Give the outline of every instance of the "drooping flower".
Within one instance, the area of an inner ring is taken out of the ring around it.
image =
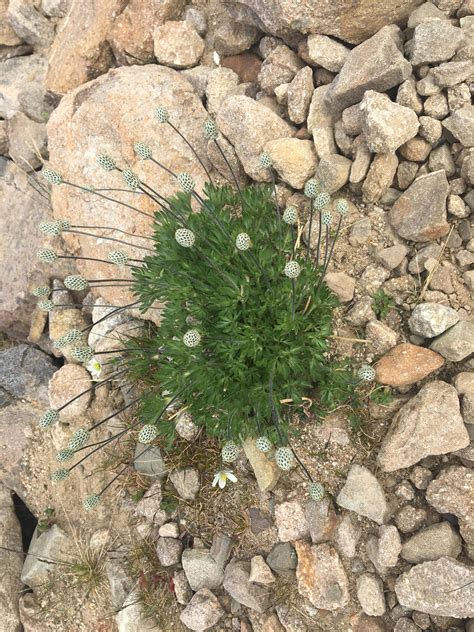
[[[317,181],[315,179],[311,179],[306,182],[304,189],[304,195],[309,198],[314,198],[317,196],[319,188]]]
[[[256,439],[256,448],[261,452],[266,453],[270,451],[272,447],[272,444],[270,440],[266,436],[262,436]]]
[[[272,160],[270,155],[266,152],[262,152],[259,157],[259,161],[261,166],[268,169],[272,167]]]
[[[110,156],[106,154],[98,154],[96,157],[96,161],[98,165],[104,169],[106,171],[111,171],[115,169],[116,169],[116,164],[114,159]]]
[[[316,482],[311,482],[309,485],[309,494],[312,500],[317,501],[319,501],[323,499],[325,495],[325,490],[324,488],[320,483]]]
[[[95,508],[100,502],[100,496],[96,494],[92,494],[86,498],[83,504],[84,507],[86,511],[89,511]]]
[[[288,447],[281,447],[276,450],[275,456],[275,460],[278,467],[283,470],[286,471],[290,470],[293,464],[294,460],[294,456],[292,450]]]
[[[205,121],[203,126],[204,132],[205,137],[209,140],[215,140],[218,136],[218,128],[216,122],[212,119],[210,118]]]
[[[99,379],[102,372],[102,365],[100,361],[95,357],[94,357],[87,363],[86,368],[90,373],[94,381]]]
[[[298,219],[298,212],[295,206],[288,206],[283,213],[283,221],[289,225],[294,225],[297,223]]]
[[[152,442],[157,437],[158,433],[156,426],[151,424],[145,424],[141,429],[138,435],[138,441],[143,444],[148,444]]]
[[[192,177],[189,173],[185,172],[181,172],[177,174],[177,179],[180,185],[184,192],[191,193],[195,187],[195,183]]]
[[[37,255],[38,259],[43,262],[48,263],[52,263],[56,261],[58,257],[56,253],[53,249],[49,248],[43,248],[39,250],[38,249]]]
[[[134,145],[134,149],[135,153],[143,160],[151,159],[152,155],[152,151],[150,147],[143,142],[136,142]]]
[[[87,289],[89,284],[87,280],[81,275],[68,275],[64,280],[64,284],[67,289],[74,291],[81,291]]]
[[[214,488],[217,484],[221,490],[226,486],[227,480],[232,481],[230,482],[237,483],[237,478],[232,471],[226,470],[221,470],[216,473],[212,484]]]
[[[166,123],[169,119],[169,114],[168,110],[164,107],[162,106],[158,106],[155,110],[155,118],[161,123]]]

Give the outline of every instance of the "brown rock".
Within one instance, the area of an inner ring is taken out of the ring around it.
[[[313,94],[313,76],[312,69],[308,66],[300,69],[289,85],[287,94],[288,110],[288,114],[291,121],[298,124],[304,123],[308,115],[309,108]]]
[[[245,52],[240,54],[224,57],[221,62],[221,66],[223,67],[232,69],[239,77],[240,81],[245,83],[250,82],[256,82],[262,65],[261,59],[253,53]]]
[[[239,0],[238,5],[244,5],[251,9],[265,29],[275,35],[284,36],[295,31],[303,33],[321,33],[334,36],[351,43],[361,43],[385,25],[406,20],[413,9],[419,4],[419,0],[400,0],[395,3],[388,0],[361,0],[355,4],[350,0],[319,0],[317,6],[308,1],[297,3],[292,0],[280,0],[276,2],[265,2],[261,0]]]
[[[219,55],[232,55],[241,53],[251,48],[258,36],[259,32],[255,26],[239,22],[234,22],[226,18],[218,25],[213,34],[213,42],[214,48]]]
[[[48,122],[49,150],[52,167],[58,167],[69,181],[92,184],[97,187],[124,187],[120,172],[105,172],[96,166],[96,154],[102,151],[109,153],[123,165],[124,161],[146,181],[152,181],[165,197],[177,191],[176,181],[149,161],[141,161],[133,150],[133,142],[137,139],[150,137],[150,130],[156,129],[157,123],[153,116],[155,108],[160,105],[168,108],[171,119],[188,139],[201,157],[205,157],[207,144],[201,130],[207,114],[189,82],[174,70],[154,65],[116,68],[92,83],[66,95]],[[152,228],[152,220],[115,203],[105,201],[92,195],[79,194],[69,186],[53,188],[52,201],[54,212],[61,217],[67,217],[76,224],[113,226],[138,235],[148,235]],[[151,144],[152,150],[159,150],[167,165],[171,165],[176,172],[185,171],[191,174],[199,191],[205,180],[205,174],[179,136],[166,124],[159,128],[159,140]],[[69,235],[65,242],[79,254],[105,259],[111,249],[110,242],[100,243],[88,237]],[[112,278],[115,274],[113,266],[90,261],[81,261],[80,271],[87,278]],[[98,294],[113,306],[132,301],[127,290],[116,288],[99,288]],[[126,193],[121,199],[130,201],[149,213],[156,206],[144,196],[133,197]],[[130,257],[141,259],[144,251],[127,247]]]
[[[315,607],[327,610],[335,610],[343,607],[349,602],[348,580],[338,554],[329,544],[311,545],[303,541],[296,541],[295,546],[298,558],[298,564],[296,572],[298,584],[298,590],[302,596],[308,599]]]
[[[297,55],[288,47],[284,45],[279,45],[267,55],[262,65],[259,77],[259,82],[262,89],[268,94],[273,94],[275,89],[280,85],[292,81],[298,71],[304,67],[303,63]]]
[[[377,154],[371,164],[365,180],[362,186],[363,197],[366,201],[374,203],[379,201],[388,190],[392,183],[396,173],[398,164],[398,160],[396,154]]]
[[[444,365],[444,360],[442,356],[428,349],[408,343],[402,343],[393,348],[377,362],[376,369],[376,380],[377,382],[395,387],[409,385],[421,380]]]
[[[314,175],[317,165],[317,158],[314,149],[314,145],[312,141],[308,140],[301,140],[294,138],[280,138],[282,139],[272,140],[265,144],[264,149],[271,156],[274,168],[277,172],[281,179],[295,189],[302,189],[306,181]]]
[[[135,65],[137,60],[147,64],[154,60],[153,38],[153,31],[155,27],[169,20],[175,20],[179,17],[186,4],[185,0],[163,0],[147,2],[140,0],[131,0],[114,21],[109,36],[109,41],[115,55],[121,64]]]
[[[205,46],[204,41],[197,32],[191,23],[184,21],[168,21],[161,25],[156,27],[154,31],[154,51],[158,63],[178,69],[192,67],[197,65],[204,51]]]
[[[58,409],[87,389],[91,387],[91,377],[88,371],[82,366],[73,364],[67,364],[56,371],[49,383],[48,390],[50,404],[53,409]],[[61,421],[67,421],[73,419],[84,413],[87,409],[91,400],[92,392],[89,391],[72,402],[61,411]]]
[[[7,21],[7,11],[9,3],[9,0],[0,0],[0,46],[15,46],[21,43],[22,40],[18,36]]]
[[[428,157],[432,148],[430,143],[426,140],[420,137],[414,137],[402,145],[400,149],[401,154],[407,161],[424,162]]]
[[[46,88],[52,92],[61,95],[106,72],[113,63],[113,54],[108,41],[108,36],[115,16],[119,15],[126,4],[126,0],[92,0],[92,3],[74,2],[71,7],[68,17],[63,23],[54,40],[50,51],[48,71],[46,79]]]

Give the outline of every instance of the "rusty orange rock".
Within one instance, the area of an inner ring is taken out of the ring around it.
[[[439,354],[434,352],[429,349],[408,343],[403,343],[394,347],[385,355],[380,359],[376,366],[376,381],[381,384],[389,385],[395,387],[413,384],[421,380],[441,367],[444,363],[443,357]]]

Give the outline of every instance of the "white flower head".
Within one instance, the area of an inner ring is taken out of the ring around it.
[[[94,357],[87,363],[86,367],[87,369],[90,373],[93,379],[94,380],[98,380],[100,377],[102,370],[102,365],[100,361],[95,357]]]
[[[228,480],[233,483],[237,483],[237,478],[232,471],[226,470],[221,470],[216,473],[212,484],[214,488],[217,484],[221,490],[224,488]]]

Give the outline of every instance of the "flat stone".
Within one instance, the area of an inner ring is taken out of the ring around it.
[[[179,538],[179,525],[175,522],[170,522],[161,526],[158,531],[160,537],[171,538]]]
[[[70,544],[69,540],[65,532],[58,525],[54,524],[46,531],[40,534],[36,528],[33,535],[23,567],[21,574],[21,581],[28,586],[33,587],[38,587],[46,582],[51,578],[51,574],[54,569],[54,565],[51,565],[50,560],[61,560],[66,558]]]
[[[432,338],[438,336],[454,325],[459,321],[459,316],[455,309],[436,303],[419,303],[414,309],[408,321],[408,324],[412,333],[425,338]]]
[[[294,547],[289,543],[278,543],[275,544],[266,558],[266,561],[270,568],[278,574],[284,574],[297,568],[297,556]]]
[[[271,157],[274,167],[281,179],[295,189],[302,189],[306,181],[314,175],[317,165],[317,159],[313,142],[309,140],[302,140],[294,138],[282,138],[267,142],[264,147],[264,151],[268,153]]]
[[[399,266],[402,262],[408,253],[408,249],[404,245],[400,244],[396,244],[396,245],[386,248],[375,251],[375,259],[384,265],[387,270],[393,270]]]
[[[281,472],[274,461],[270,460],[267,456],[256,448],[254,440],[248,439],[241,444],[255,475],[260,491],[271,491],[275,486],[278,481]]]
[[[446,61],[453,57],[461,43],[463,38],[461,29],[452,25],[448,20],[432,20],[420,24],[415,27],[413,37],[410,43],[409,54],[411,63],[415,66]]]
[[[372,157],[371,153],[365,142],[362,141],[355,147],[349,180],[351,183],[356,184],[362,182],[365,178],[369,169]]]
[[[323,542],[332,540],[333,538],[337,522],[337,518],[334,510],[328,499],[324,499],[320,501],[315,501],[311,500],[306,504],[305,513],[306,518],[305,522],[309,527],[309,531],[313,544],[318,544]]]
[[[384,323],[377,320],[373,320],[366,324],[365,333],[365,337],[371,341],[371,352],[377,355],[382,355],[386,353],[396,345],[398,340],[398,333],[393,330]]]
[[[404,58],[398,46],[399,29],[394,25],[384,27],[369,39],[352,50],[349,54],[339,74],[331,86],[328,96],[334,108],[341,110],[360,101],[367,90],[374,90],[382,93],[400,84],[411,75],[411,65]]]
[[[226,566],[223,584],[224,589],[228,592],[231,597],[241,604],[260,613],[264,612],[268,608],[269,602],[269,593],[267,589],[262,586],[256,585],[250,581],[250,563],[245,561],[238,561],[234,559]]]
[[[329,544],[310,545],[302,540],[295,543],[298,559],[298,564],[296,572],[299,593],[313,604],[317,608],[328,610],[336,610],[345,606],[349,601],[348,579],[338,554]]]
[[[357,596],[363,610],[368,616],[382,616],[385,612],[385,601],[382,581],[376,575],[369,573],[365,573],[357,578]]]
[[[466,618],[474,616],[474,569],[448,557],[443,557],[435,561],[430,561],[415,566],[398,577],[394,589],[400,604],[406,608],[444,617]]]
[[[314,89],[313,82],[313,74],[312,69],[308,66],[306,66],[298,71],[294,78],[288,85],[287,97],[288,115],[291,121],[297,124],[304,123],[308,115],[309,109],[313,94]]]
[[[449,225],[446,220],[447,215],[446,208],[446,203],[449,187],[444,171],[438,171],[418,177],[414,182],[400,197],[393,206],[389,215],[391,224],[401,237],[418,242],[432,241],[447,234],[449,230]]]
[[[49,356],[40,350],[25,344],[20,344],[0,351],[0,389],[2,406],[13,400],[24,400],[45,409],[49,404],[48,387],[49,380],[54,376],[56,369]]]
[[[290,501],[275,505],[275,523],[277,527],[279,540],[283,542],[293,541],[305,538],[309,536],[309,527],[305,515],[304,507],[297,501]]]
[[[381,574],[385,574],[389,568],[393,568],[397,564],[399,555],[402,547],[400,536],[397,529],[394,525],[382,525],[379,529],[379,537],[369,536],[366,545],[367,555],[377,569]]]
[[[394,347],[376,363],[376,381],[381,384],[385,384],[395,387],[404,386],[416,383],[443,366],[444,360],[442,356],[428,349],[408,343],[403,343]]]
[[[180,497],[186,500],[194,500],[200,488],[199,473],[194,467],[187,467],[177,470],[173,470],[170,474],[170,479]]]
[[[222,133],[232,144],[247,174],[252,178],[258,181],[270,181],[270,176],[267,170],[260,165],[259,158],[265,144],[269,141],[292,136],[294,132],[293,128],[266,106],[246,96],[237,96],[226,99],[220,108],[217,118],[217,123]]]
[[[209,629],[218,623],[225,613],[221,606],[219,601],[210,590],[204,588],[195,593],[191,600],[184,610],[180,613],[180,620],[188,629],[199,632]]]
[[[474,488],[474,471],[470,468],[459,466],[452,466],[442,470],[438,477],[430,483],[426,492],[426,499],[438,512],[455,514],[459,521],[461,535],[466,542],[470,544],[474,543],[474,496],[472,492]]]
[[[154,53],[158,63],[167,66],[178,69],[196,66],[204,52],[205,46],[204,41],[197,32],[193,25],[185,21],[170,21],[156,27],[153,35],[154,43]]]
[[[342,68],[351,50],[341,43],[331,38],[324,35],[314,34],[310,34],[307,41],[308,56],[310,61],[332,72],[339,72]]]
[[[402,546],[401,557],[412,564],[438,559],[445,556],[453,558],[457,558],[460,554],[462,549],[461,539],[449,522],[440,522],[418,532],[409,539],[404,542]]]
[[[448,360],[454,362],[458,362],[466,358],[474,352],[474,320],[464,320],[459,322],[437,338],[430,346],[430,348],[440,354]]]
[[[362,191],[364,200],[371,203],[377,203],[386,194],[393,182],[397,170],[398,162],[398,157],[394,154],[378,154],[374,157],[362,187]]]
[[[183,547],[182,542],[178,539],[171,537],[159,537],[156,546],[157,556],[162,566],[171,566],[179,563]]]
[[[48,392],[51,408],[58,409],[91,387],[92,382],[90,373],[82,366],[73,364],[66,364],[56,371],[49,383]],[[89,391],[65,407],[60,414],[62,422],[72,420],[84,414],[89,406],[93,391]]]
[[[450,115],[447,119],[443,120],[442,125],[457,140],[465,147],[474,147],[474,106],[468,105],[457,110]]]
[[[270,584],[275,582],[275,578],[270,568],[266,563],[264,559],[261,555],[257,555],[251,558],[251,569],[249,579],[250,582],[254,582],[265,585]]]
[[[370,150],[375,153],[393,153],[407,141],[416,136],[419,126],[418,118],[415,112],[410,108],[394,103],[385,95],[368,89],[365,93],[360,105],[360,109],[362,116],[362,127],[366,142]]]
[[[204,587],[213,590],[218,588],[222,583],[224,575],[224,569],[222,565],[218,563],[207,549],[202,549],[197,548],[193,549],[187,549],[183,551],[181,562],[187,579],[192,590],[197,591]]]
[[[166,475],[168,469],[162,457],[160,448],[157,446],[150,446],[146,444],[142,444],[138,442],[136,447],[134,461],[134,468],[141,474],[145,476],[161,479]]]
[[[346,303],[350,302],[354,296],[355,280],[347,274],[343,272],[328,272],[325,277],[325,283],[337,296],[341,302]]]
[[[446,454],[465,447],[469,444],[469,437],[460,413],[459,401],[456,391],[453,386],[441,381],[434,381],[426,385],[397,412],[392,421],[391,426],[382,443],[377,460],[383,471],[394,471],[411,466],[428,456],[433,455]]]
[[[366,468],[360,465],[354,464],[349,471],[346,481],[339,493],[336,499],[338,505],[373,520],[379,524],[383,524],[391,514],[382,488],[376,477]]]

